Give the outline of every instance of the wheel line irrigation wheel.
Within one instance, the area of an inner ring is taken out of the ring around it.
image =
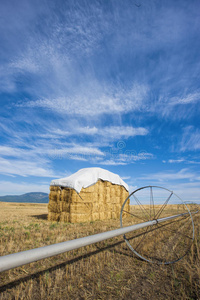
[[[127,197],[122,206],[120,216],[120,223],[121,227],[125,227],[131,225],[143,222],[151,221],[155,220],[154,225],[142,229],[136,232],[124,235],[125,242],[134,253],[142,259],[148,262],[160,264],[170,264],[176,262],[181,259],[186,255],[190,248],[194,239],[194,225],[192,215],[190,211],[189,206],[184,203],[181,198],[171,191],[165,188],[157,186],[145,186],[134,191]],[[160,219],[171,216],[175,216],[180,214],[180,217],[160,223],[157,221]],[[128,209],[128,203],[130,203],[130,209]]]

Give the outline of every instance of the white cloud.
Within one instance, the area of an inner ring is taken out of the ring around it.
[[[133,137],[138,135],[143,136],[148,134],[148,130],[146,128],[140,127],[136,128],[129,126],[113,126],[109,127],[105,127],[100,130],[100,132],[102,135],[110,137],[112,140],[112,138],[119,139],[125,137],[123,138]]]
[[[8,69],[12,69],[14,73],[23,73],[25,71],[33,74],[35,73],[37,74],[39,70],[40,66],[35,63],[33,58],[31,59],[28,55],[26,56],[21,58],[13,62],[8,65]]]
[[[52,131],[53,134],[55,134],[55,137],[60,135],[61,136],[68,136],[76,134],[93,135],[97,134],[99,130],[94,126],[92,127],[87,126],[83,127],[81,127],[77,126],[77,127],[74,128],[74,127],[69,130],[70,131],[65,131],[58,128],[58,129]]]
[[[179,171],[169,170],[168,170],[164,172],[153,173],[140,177],[140,179],[157,181],[158,182],[172,181],[173,182],[175,180],[188,180],[193,181],[200,180],[200,178],[198,174],[194,172],[191,172],[189,169],[185,168],[184,168]]]
[[[97,162],[95,159],[94,163],[96,164],[105,165],[117,166],[118,165],[127,165],[127,163],[119,160],[118,161],[116,160],[111,159],[109,160],[105,160]]]
[[[84,155],[80,156],[82,155],[73,155],[71,154],[67,157],[71,160],[84,161],[88,161],[89,159],[87,155],[87,159]]]
[[[104,165],[126,165],[140,161],[144,161],[146,160],[153,159],[154,158],[153,154],[145,152],[143,152],[136,154],[136,152],[134,151],[127,151],[127,150],[123,153],[121,153],[121,149],[119,149],[119,152],[115,151],[116,152],[106,152],[104,157],[102,158],[99,157],[92,160],[93,163]]]
[[[124,180],[128,180],[131,179],[131,176],[122,176],[120,177]]]
[[[87,82],[85,86],[81,87],[81,85],[72,96],[64,97],[50,98],[46,98],[18,103],[17,106],[20,107],[24,107],[35,108],[33,107],[48,109],[52,110],[52,111],[63,115],[67,114],[70,115],[93,116],[104,114],[111,114],[126,113],[131,111],[140,110],[144,108],[146,95],[148,90],[147,86],[135,84],[129,89],[125,89],[121,87],[106,86],[102,86],[100,83],[93,79],[88,78],[89,82]]]
[[[193,103],[200,101],[200,92],[192,92],[194,93],[190,93],[179,97],[175,97],[171,98],[169,104],[172,105],[183,104],[181,105]]]
[[[185,161],[185,159],[170,159],[169,158],[168,163],[172,164],[173,163],[181,163]]]
[[[56,129],[48,130],[48,132],[43,134],[39,134],[38,136],[42,138],[48,139],[51,138],[58,139],[70,136],[77,135],[75,136],[83,135],[87,135],[97,139],[97,140],[101,139],[101,142],[103,142],[107,139],[109,139],[109,141],[121,140],[122,138],[126,139],[130,137],[139,136],[144,136],[148,134],[149,133],[148,129],[147,129],[143,127],[121,126],[114,126],[98,127],[98,128],[94,126],[92,127],[87,126],[85,127],[81,127],[78,125],[74,125],[69,129],[65,131],[58,128]],[[125,144],[124,140],[123,143]]]
[[[83,158],[81,160],[90,156],[104,156],[104,153],[100,150],[96,148],[92,147],[86,147],[78,145],[74,145],[73,147],[60,148],[56,148],[51,150],[47,150],[47,154],[51,157],[64,158],[70,158],[72,154],[73,155],[76,154],[78,155],[82,155],[79,157]],[[77,158],[80,156],[76,156]]]
[[[129,150],[124,139],[138,135],[143,136],[148,134],[148,130],[143,127],[121,126],[109,126],[100,128],[87,126],[83,127],[73,125],[66,131],[62,129],[60,125],[52,130],[48,127],[46,128],[41,126],[40,130],[43,132],[38,134],[33,131],[24,133],[24,132],[15,133],[15,130],[10,127],[8,132],[12,142],[12,147],[8,145],[0,146],[0,156],[2,156],[2,164],[0,171],[5,174],[21,175],[24,176],[30,175],[37,176],[37,174],[41,174],[41,176],[52,176],[53,171],[51,170],[50,165],[52,159],[64,159],[86,161],[93,163],[108,165],[124,165],[138,161],[142,161],[153,158],[153,155],[144,151],[139,153],[135,151]],[[79,139],[79,135],[90,135],[90,141],[84,142],[81,144],[74,142]],[[69,136],[74,136],[72,142],[67,142],[65,138]],[[112,143],[118,139],[117,146],[112,148],[113,144]],[[37,142],[34,141],[37,136]],[[29,164],[29,168],[25,166]],[[35,169],[31,166],[35,166]]]
[[[3,157],[12,157],[11,162],[13,158],[22,159],[25,161],[31,159],[41,164],[47,164],[49,161],[49,157],[60,158],[69,157],[69,159],[71,155],[96,156],[94,155],[100,156],[104,156],[104,154],[101,150],[96,147],[92,146],[82,146],[78,144],[72,143],[64,143],[62,142],[58,143],[50,142],[46,144],[40,143],[39,144],[39,141],[37,142],[38,146],[34,146],[33,144],[31,148],[29,148],[25,149],[21,148],[6,146],[0,146],[0,155]]]
[[[58,126],[55,130],[55,128],[49,129],[48,130],[46,133],[40,134],[37,136],[39,137],[48,139],[51,138],[57,139],[74,135],[87,135],[91,136],[95,135],[99,133],[99,129],[98,128],[94,126],[92,127],[86,126],[80,127],[79,125],[75,124],[71,125],[71,124],[68,125],[69,129],[67,130],[60,129]]]
[[[18,147],[4,146],[0,146],[0,156],[13,157],[17,158],[30,159],[37,159],[38,161],[38,155],[40,151],[36,148],[33,145],[32,148],[22,148]],[[42,158],[41,158],[40,159],[41,164],[43,160]]]
[[[193,127],[193,126],[189,126],[185,128],[184,127],[183,136],[182,134],[182,139],[179,146],[180,150],[184,152],[185,151],[193,151],[200,150],[200,130]]]
[[[138,188],[138,186],[133,185],[129,185],[129,194],[130,194]]]
[[[101,159],[105,155],[101,150],[97,148],[92,146],[91,147],[76,145],[78,144],[68,143],[64,148],[62,143],[59,147],[59,145],[51,144],[52,143],[45,145],[38,145],[38,147],[32,146],[32,148],[27,149],[5,146],[0,146],[0,173],[5,175],[14,176],[18,175],[28,177],[26,176],[49,177],[61,177],[64,175],[56,173],[51,166],[51,159],[63,159],[83,161],[89,161]]]
[[[57,177],[59,176],[55,175],[54,171],[51,169],[46,165],[41,164],[40,162],[26,161],[21,159],[21,160],[12,159],[8,160],[9,159],[0,158],[0,173],[2,174],[14,176],[12,175],[18,175],[26,177],[27,176],[49,177]]]
[[[170,159],[166,161],[166,160],[161,161],[164,163],[176,164],[176,163],[180,164],[178,163],[191,164],[196,164],[196,165],[200,164],[200,161],[197,161],[189,159],[183,158],[179,158],[181,159]]]
[[[174,184],[172,182],[172,186],[171,184],[170,189],[174,191],[183,201],[193,201],[199,204],[200,204],[200,191],[199,182],[195,182],[197,181],[193,182],[190,182]]]

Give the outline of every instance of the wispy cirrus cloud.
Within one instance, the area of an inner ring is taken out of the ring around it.
[[[174,191],[178,196],[180,196],[183,201],[192,201],[200,205],[200,190],[199,181],[194,181],[196,182],[189,182],[174,184],[170,184],[170,189]]]
[[[181,163],[185,161],[185,159],[170,159],[169,158],[168,163],[172,164],[173,163]]]
[[[53,144],[44,145],[42,144],[37,147],[33,146],[26,149],[8,146],[0,146],[0,174],[11,176],[21,176],[28,177],[26,176],[43,177],[62,177],[63,173],[53,169],[52,164],[52,160],[67,160],[90,161],[92,158],[97,157],[101,158],[105,154],[99,149],[94,147],[90,147],[74,144],[67,144],[66,147],[61,146],[57,147]]]
[[[198,173],[190,171],[188,168],[184,168],[180,170],[175,172],[174,170],[168,170],[163,172],[153,173],[146,175],[143,177],[141,177],[141,179],[157,181],[157,182],[172,181],[172,182],[175,180],[186,180],[195,181],[200,180],[200,177]]]
[[[50,158],[52,158],[57,159],[55,158],[63,159],[65,158],[79,160],[83,160],[90,159],[90,157],[99,157],[104,156],[104,153],[99,149],[94,147],[90,147],[78,145],[75,145],[71,147],[64,147],[47,150],[47,153]]]
[[[145,103],[148,87],[143,85],[135,84],[129,89],[120,88],[107,87],[103,87],[97,82],[93,82],[88,85],[78,89],[78,95],[77,91],[71,96],[66,97],[50,98],[45,98],[37,100],[33,100],[20,103],[17,104],[18,107],[41,108],[52,111],[55,113],[72,115],[91,116],[99,115],[104,114],[110,114],[127,113],[131,111],[140,110],[145,106]]]
[[[114,166],[119,165],[126,165],[135,163],[141,161],[151,160],[154,159],[154,155],[150,153],[148,153],[144,151],[140,153],[136,153],[135,151],[128,150],[124,150],[124,153],[122,153],[122,148],[121,150],[119,147],[118,152],[116,148],[112,153],[112,149],[108,152],[105,153],[104,157],[94,157],[92,161],[93,163],[97,164]]]
[[[76,126],[72,126],[71,128],[67,130],[63,130],[59,128],[50,130],[49,131],[49,128],[47,133],[41,134],[39,136],[46,139],[51,138],[55,138],[57,139],[72,136],[74,135],[79,136],[79,135],[88,136],[98,139],[99,139],[100,137],[102,142],[108,138],[109,138],[110,141],[124,139],[122,138],[127,139],[131,137],[140,136],[144,136],[150,133],[148,129],[143,127],[121,126],[117,126],[95,127],[97,126],[89,127],[91,126],[81,127],[76,124]]]
[[[200,164],[200,161],[198,160],[193,160],[186,158],[181,158],[179,159],[168,159],[167,161],[165,160],[161,161],[164,163],[175,164],[183,164],[181,163],[188,164],[196,164],[196,165]]]
[[[40,132],[31,130],[27,133],[22,130],[16,133],[15,126],[11,123],[8,129],[5,124],[2,128],[4,132],[7,132],[8,140],[5,145],[0,147],[0,155],[9,159],[20,159],[36,161],[43,165],[50,164],[50,161],[58,159],[83,161],[95,164],[95,163],[105,165],[126,165],[134,162],[153,158],[153,155],[149,153],[140,153],[138,154],[134,151],[129,150],[125,141],[131,137],[132,138],[139,136],[145,136],[150,133],[145,127],[119,126],[107,126],[103,127],[89,126],[81,126],[77,123],[69,122],[69,125],[66,130],[63,130],[63,122],[57,123],[51,121],[49,126],[45,126],[45,124],[41,123]],[[84,140],[80,143],[79,138],[84,136]],[[117,148],[113,145],[117,140]],[[87,141],[85,141],[85,136],[87,137]]]
[[[0,155],[3,157],[8,157],[18,159],[22,158],[26,160],[40,161],[42,163],[46,163],[58,159],[65,159],[89,162],[114,165],[118,164],[122,165],[132,163],[133,161],[137,161],[154,158],[152,154],[150,155],[139,153],[139,155],[128,146],[127,142],[129,138],[143,137],[149,134],[149,130],[143,127],[123,126],[107,126],[103,127],[91,126],[80,126],[78,122],[69,122],[69,126],[65,126],[61,123],[49,121],[48,127],[41,123],[40,128],[40,132],[32,130],[25,132],[23,130],[16,132],[15,127],[11,122],[8,129],[5,125],[2,127],[3,131],[7,133],[7,140],[4,144],[4,146],[0,146]],[[66,131],[62,128],[67,127]],[[83,139],[80,143],[80,138]],[[116,156],[116,153],[121,154]]]
[[[195,126],[188,126],[184,128],[182,137],[179,145],[180,149],[182,152],[189,151],[196,151],[200,150],[200,131],[199,129],[194,127]]]
[[[168,104],[172,105],[176,105],[180,104],[181,105],[195,103],[200,101],[200,92],[196,91],[195,92],[186,94],[179,97],[173,97],[170,99],[170,103]]]
[[[47,177],[58,177],[58,174],[54,174],[56,173],[46,164],[41,164],[41,162],[37,162],[22,160],[0,158],[0,173],[6,175],[11,176],[15,176],[17,175],[26,177],[28,176]]]

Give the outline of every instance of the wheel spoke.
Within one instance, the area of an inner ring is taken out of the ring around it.
[[[155,219],[155,213],[154,202],[153,193],[152,186],[150,186],[150,218],[151,220],[152,207],[153,209],[153,219]]]
[[[170,199],[173,194],[173,193],[172,191],[170,195],[165,202],[157,213],[155,217],[155,219],[158,219],[162,212],[166,206]]]
[[[135,199],[142,211],[144,215],[146,220],[149,221],[148,215],[150,217],[149,213],[148,213],[144,207],[135,195],[133,193],[133,195]],[[147,212],[147,216],[146,214]]]
[[[146,220],[134,214],[127,211],[123,210],[123,212],[127,213],[139,219],[144,221],[145,223],[146,221]]]
[[[146,229],[146,230],[143,234],[143,236],[139,243],[138,244],[135,248],[136,251],[137,249],[141,244],[143,241],[144,243],[144,241],[147,236],[149,225]]]
[[[180,235],[189,239],[192,240],[192,237],[188,236],[189,235],[184,234],[179,231],[168,228],[166,228],[166,230],[176,234]],[[163,229],[165,225],[158,224],[158,227]]]

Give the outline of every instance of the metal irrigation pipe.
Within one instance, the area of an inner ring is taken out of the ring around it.
[[[128,232],[135,231],[142,228],[155,225],[158,223],[160,223],[177,218],[189,213],[184,213],[176,215],[145,222],[118,229],[105,232],[89,236],[63,242],[51,245],[33,249],[20,252],[3,256],[0,257],[0,272],[4,271],[30,263],[46,258],[60,254],[68,251],[73,250],[92,244],[111,238],[128,233]]]

